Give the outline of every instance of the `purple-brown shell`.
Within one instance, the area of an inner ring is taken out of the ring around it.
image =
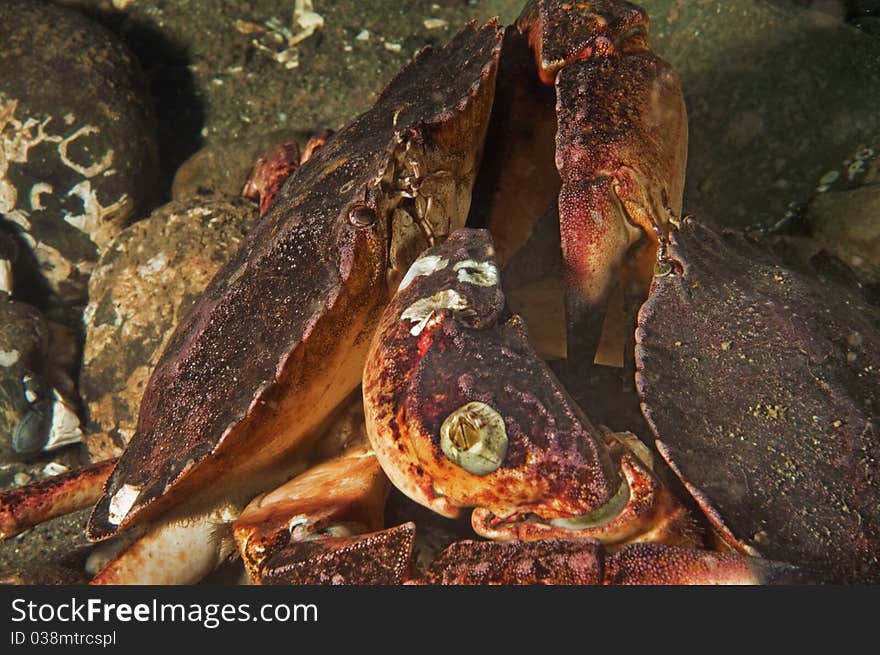
[[[427,573],[426,580],[428,584],[454,585],[601,585],[604,562],[604,550],[599,542],[589,539],[547,539],[532,542],[524,541],[491,542],[463,541],[451,545],[436,559]]]
[[[387,296],[388,213],[398,191],[386,188],[385,173],[394,167],[409,143],[441,160],[466,161],[481,144],[455,137],[486,130],[503,30],[493,21],[480,28],[470,24],[442,50],[425,49],[389,84],[372,109],[335,134],[284,186],[269,210],[176,330],[144,393],[136,434],[120,461],[90,519],[89,537],[103,539],[135,520],[152,516],[185,498],[200,496],[203,503],[234,493],[243,498],[274,482],[264,472],[291,451],[295,441],[314,431],[329,412],[357,386],[368,340]],[[450,180],[466,180],[474,171],[452,170]]]
[[[735,233],[719,234],[690,218],[672,233],[669,251],[674,271],[654,280],[649,299],[641,310],[637,335],[637,383],[644,413],[658,440],[658,448],[725,538],[739,549],[799,565],[832,582],[880,582],[880,446],[875,423],[880,411],[880,338],[876,314],[842,289],[828,287],[778,265],[770,256]]]
[[[380,532],[346,537],[329,537],[303,542],[293,542],[266,561],[262,583],[275,585],[328,584],[336,585],[369,584],[401,584],[410,577],[415,528],[414,523],[407,523]]]
[[[607,503],[621,485],[601,433],[585,417],[534,350],[522,320],[507,310],[489,233],[484,230],[461,229],[453,233],[444,244],[425,253],[414,265],[385,311],[373,341],[364,372],[364,392],[368,434],[379,461],[393,483],[413,499],[445,515],[453,516],[466,507],[484,508],[511,524],[537,516],[545,520],[583,515]],[[443,425],[476,403],[503,425],[507,445],[492,470],[477,471],[452,459],[443,446]]]

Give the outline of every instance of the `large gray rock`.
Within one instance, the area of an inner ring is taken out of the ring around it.
[[[257,217],[256,206],[243,199],[205,199],[197,197],[184,202],[172,202],[158,209],[148,218],[125,229],[103,255],[91,279],[89,290],[90,302],[85,312],[86,336],[83,367],[80,378],[81,393],[88,406],[91,427],[114,436],[118,445],[126,444],[133,433],[144,388],[166,343],[177,324],[225,261],[235,252],[240,241]]]
[[[153,113],[136,62],[119,40],[104,28],[72,10],[29,0],[6,0],[0,4],[0,213],[30,248],[51,289],[63,299],[77,301],[85,297],[87,278],[102,248],[128,222],[147,207],[154,198],[158,164]]]

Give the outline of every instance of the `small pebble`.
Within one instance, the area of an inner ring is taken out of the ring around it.
[[[66,466],[57,462],[51,462],[46,464],[42,470],[40,474],[44,477],[50,477],[64,473],[69,471],[69,467]]]
[[[402,51],[402,45],[398,43],[392,42],[385,42],[384,45],[385,50],[396,53]]]
[[[425,28],[429,30],[440,29],[447,27],[448,23],[447,21],[442,19],[436,18],[428,18],[430,19],[425,19],[423,23]]]

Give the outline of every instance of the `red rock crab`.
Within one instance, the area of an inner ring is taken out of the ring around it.
[[[649,49],[646,14],[633,4],[608,0],[578,3],[529,1],[515,27],[469,26],[442,50],[425,50],[391,82],[373,107],[319,147],[271,200],[261,200],[268,212],[176,331],[144,394],[136,435],[108,480],[89,521],[88,536],[99,541],[141,524],[149,532],[98,574],[97,582],[184,582],[200,579],[229,554],[229,523],[253,581],[400,582],[408,577],[414,527],[410,523],[381,532],[381,509],[389,484],[355,426],[327,461],[301,475],[303,453],[326,429],[339,430],[338,410],[363,379],[367,430],[383,468],[404,493],[448,516],[475,505],[473,524],[479,534],[509,540],[496,546],[484,542],[456,546],[440,557],[425,579],[440,582],[764,581],[791,569],[738,555],[697,550],[696,525],[626,439],[594,428],[532,350],[522,321],[506,310],[486,233],[459,230],[470,214],[472,188],[483,158],[482,187],[501,191],[503,202],[474,205],[474,219],[490,227],[503,261],[527,240],[537,216],[557,195],[569,309],[576,314],[598,310],[609,295],[645,288],[658,261],[661,272],[679,278],[681,263],[667,254],[668,220],[681,212],[687,122],[677,75]],[[544,164],[553,156],[559,175],[531,184],[534,168],[501,167],[531,158]],[[170,576],[149,562],[170,551],[186,557],[186,567]],[[17,506],[5,498],[3,533],[19,528],[16,512],[34,505],[27,493]],[[477,352],[491,376],[468,372]],[[537,72],[524,72],[529,47],[538,65]],[[556,131],[555,155],[541,137]],[[454,234],[445,249],[424,253]],[[537,82],[555,84],[555,99]],[[868,563],[866,580],[878,574]],[[871,499],[878,487],[865,483]],[[287,479],[279,490],[259,495]]]

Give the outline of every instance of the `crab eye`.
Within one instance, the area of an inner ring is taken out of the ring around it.
[[[479,402],[470,402],[452,412],[444,421],[440,429],[440,448],[449,460],[474,475],[485,475],[494,471],[500,467],[506,454],[508,443],[504,422],[500,414],[489,405]]]
[[[371,226],[376,222],[377,218],[376,212],[371,208],[365,205],[355,205],[350,208],[348,216],[350,224],[357,228],[363,228]]]
[[[666,261],[660,261],[655,264],[654,271],[654,277],[664,277],[669,275],[674,272],[673,266],[670,262]]]

